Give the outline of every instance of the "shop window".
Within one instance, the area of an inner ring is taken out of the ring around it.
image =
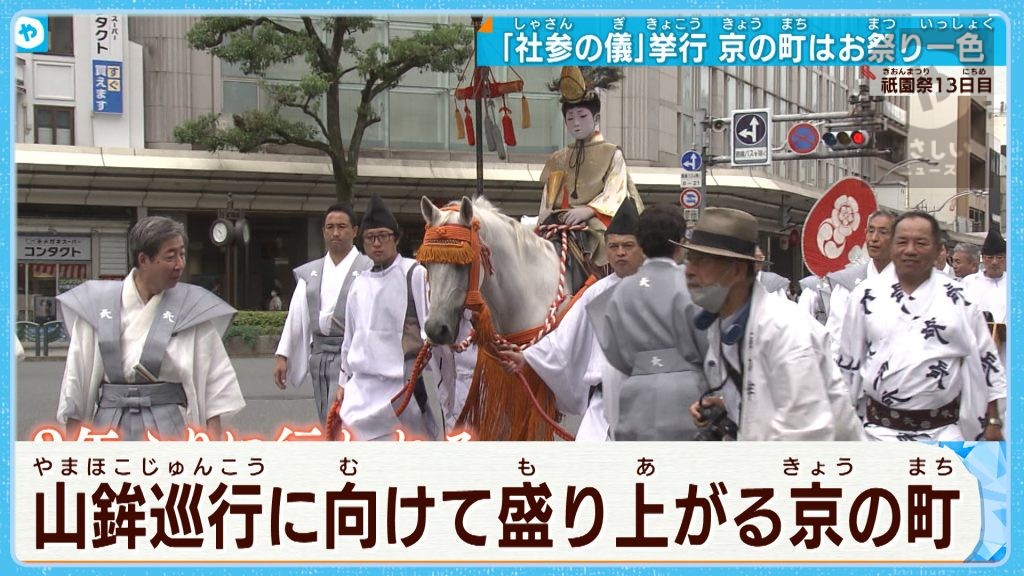
[[[18,263],[18,290],[17,294],[18,319],[43,323],[56,319],[54,296],[68,291],[90,278],[89,264],[84,263]]]

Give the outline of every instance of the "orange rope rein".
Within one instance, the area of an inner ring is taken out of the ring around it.
[[[410,400],[413,396],[415,386],[425,366],[431,355],[429,342],[424,342],[417,355],[409,378],[403,387],[391,400],[392,404],[403,396],[401,404],[395,410],[396,416],[400,417],[408,405]]]

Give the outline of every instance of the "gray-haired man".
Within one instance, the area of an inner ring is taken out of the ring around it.
[[[58,297],[59,309],[71,338],[60,394],[57,419],[66,423],[69,436],[74,438],[83,422],[98,430],[115,429],[123,440],[142,440],[150,433],[162,439],[182,439],[186,426],[206,427],[213,438],[220,435],[220,417],[240,411],[245,405],[234,369],[226,353],[221,339],[236,310],[203,288],[179,282],[184,268],[186,237],[183,225],[166,217],[154,216],[141,219],[129,233],[129,247],[133,268],[124,281],[89,281]]]
[[[978,272],[981,258],[980,250],[978,246],[967,243],[958,243],[954,249],[952,257],[952,266],[956,278],[962,280],[967,277]]]

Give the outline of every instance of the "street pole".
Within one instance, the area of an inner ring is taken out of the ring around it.
[[[694,122],[694,149],[699,151],[702,159],[700,171],[700,187],[701,199],[698,208],[698,215],[702,215],[707,205],[708,197],[706,174],[708,164],[707,159],[707,153],[708,149],[706,140],[707,118],[707,109],[701,108],[696,111]]]
[[[483,98],[485,94],[484,85],[488,76],[486,72],[482,74],[478,64],[477,48],[479,31],[482,25],[482,16],[471,16],[471,20],[474,31],[474,76],[473,83],[475,87],[475,106],[476,122],[474,127],[475,131],[476,153],[476,197],[484,196],[483,153]]]

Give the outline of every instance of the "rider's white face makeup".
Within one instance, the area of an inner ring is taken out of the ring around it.
[[[584,107],[576,107],[568,110],[565,114],[565,125],[576,141],[588,138],[595,131],[599,113],[597,116],[593,115],[589,109]]]

